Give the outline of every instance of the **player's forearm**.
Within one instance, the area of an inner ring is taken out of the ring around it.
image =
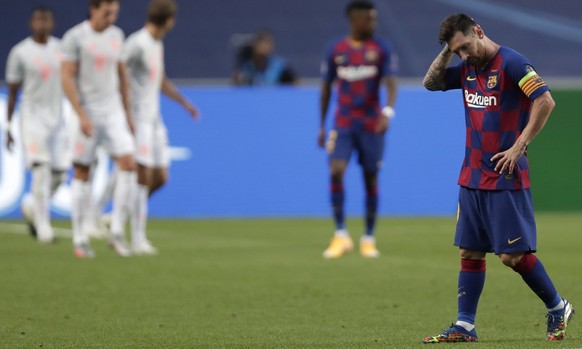
[[[427,72],[423,80],[423,84],[426,89],[433,91],[444,90],[446,86],[444,81],[445,71],[452,58],[453,54],[449,49],[446,43],[443,49],[435,59],[432,63]]]
[[[324,128],[330,101],[331,95],[331,85],[325,83],[322,87],[321,91],[320,102],[320,128]]]
[[[550,92],[546,92],[534,100],[530,115],[530,118],[526,127],[516,141],[516,146],[523,148],[523,152],[527,146],[528,146],[544,127],[551,113],[555,106],[555,102],[551,96]]]
[[[73,109],[76,113],[79,118],[85,116],[85,112],[81,104],[78,90],[75,82],[73,77],[67,74],[63,74],[62,78],[62,82],[63,90],[69,101]]]
[[[176,102],[182,105],[186,104],[186,100],[184,97],[180,92],[174,83],[172,83],[170,79],[165,76],[163,79],[161,89],[163,94],[165,95]]]
[[[396,101],[398,91],[397,80],[395,77],[388,77],[386,81],[387,95],[387,105],[393,108],[394,108]]]
[[[17,96],[20,86],[15,84],[9,84],[8,89],[9,93],[7,107],[7,122],[11,122],[15,109],[16,106]]]

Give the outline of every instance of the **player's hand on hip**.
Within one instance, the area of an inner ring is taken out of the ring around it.
[[[505,151],[495,154],[491,159],[492,162],[498,161],[495,166],[495,171],[501,174],[507,170],[509,174],[512,174],[516,164],[519,159],[524,154],[525,150],[525,145],[521,144],[521,142],[516,142],[513,146]]]
[[[318,145],[320,148],[324,148],[325,146],[325,130],[324,128],[320,128],[318,132],[317,141]]]
[[[378,118],[380,119],[379,120],[376,128],[376,132],[380,134],[385,133],[389,128],[390,121],[389,120],[387,117],[382,116]]]
[[[11,130],[7,130],[6,134],[7,138],[6,145],[7,150],[12,151],[14,144],[14,140],[10,131]]]
[[[80,127],[83,134],[87,137],[91,137],[93,133],[93,126],[91,120],[86,116],[82,116],[79,121],[80,123]]]

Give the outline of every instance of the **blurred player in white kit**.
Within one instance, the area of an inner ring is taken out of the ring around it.
[[[133,155],[135,151],[134,141],[132,136],[133,124],[129,99],[129,91],[126,68],[121,56],[124,37],[123,31],[114,25],[118,15],[120,4],[118,0],[89,0],[90,8],[89,18],[67,31],[62,40],[63,59],[62,66],[62,76],[63,88],[79,118],[79,127],[74,143],[74,178],[72,184],[72,222],[74,254],[80,258],[93,258],[94,253],[90,246],[85,224],[88,219],[91,208],[91,183],[89,179],[90,167],[95,161],[97,146],[104,146],[116,162],[119,170],[117,182],[114,191],[109,244],[120,256],[129,256],[131,252],[123,235],[125,218],[130,209],[136,177]]]
[[[30,21],[31,36],[23,40],[11,49],[7,62],[6,73],[9,95],[7,116],[9,125],[14,113],[18,91],[23,90],[20,111],[21,138],[24,148],[26,163],[32,174],[31,193],[26,195],[22,203],[22,210],[33,235],[42,243],[51,243],[55,238],[50,222],[50,201],[51,197],[66,177],[66,171],[70,165],[70,158],[68,154],[68,141],[65,122],[62,112],[61,63],[60,40],[51,35],[54,25],[53,11],[45,7],[37,7],[32,11]],[[9,126],[7,129],[7,149],[12,149],[14,142]]]
[[[143,28],[129,36],[124,46],[123,55],[129,72],[132,100],[132,112],[135,122],[136,151],[135,156],[137,164],[138,182],[132,214],[132,253],[153,255],[157,252],[146,237],[146,229],[148,206],[148,196],[159,188],[168,180],[169,153],[167,132],[160,113],[160,91],[183,106],[186,111],[194,118],[198,119],[198,111],[178,90],[174,84],[167,77],[164,67],[164,48],[162,40],[165,36],[174,26],[177,7],[174,0],[152,0],[149,5],[147,22]]]

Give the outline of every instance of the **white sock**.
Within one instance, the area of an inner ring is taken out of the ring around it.
[[[335,237],[348,238],[349,236],[349,234],[347,230],[345,229],[338,229],[340,230],[336,230],[334,234]]]
[[[362,235],[362,237],[360,239],[360,243],[368,242],[371,243],[376,243],[376,239],[375,236],[371,235]]]
[[[133,209],[131,206],[133,198],[133,190],[135,186],[136,176],[135,172],[129,171],[123,171],[119,170],[117,174],[117,178],[113,196],[113,204],[111,218],[111,235],[123,235],[126,221],[128,213]]]
[[[563,299],[561,299],[559,303],[554,307],[550,309],[548,309],[548,312],[551,312],[559,310],[564,308],[565,307],[565,303]]]
[[[470,331],[474,329],[475,328],[474,324],[471,324],[467,322],[463,321],[458,321],[457,320],[456,325],[461,327],[468,331]]]
[[[73,244],[77,245],[88,242],[88,238],[85,232],[84,225],[86,209],[90,209],[91,193],[91,186],[90,182],[82,181],[78,179],[73,179],[71,186],[72,196],[72,208],[71,213],[73,236]]]
[[[97,202],[97,211],[101,213],[103,212],[107,203],[111,201],[113,197],[116,184],[118,171],[116,166],[109,175],[106,186],[101,196]]]
[[[146,233],[147,222],[148,206],[148,195],[149,189],[147,185],[137,184],[135,193],[134,198],[134,205],[131,216],[132,216],[132,245],[136,246],[146,241],[147,240]]]
[[[47,242],[52,240],[54,236],[50,223],[50,195],[51,173],[50,167],[45,164],[32,167],[32,178],[31,191],[34,199],[32,207],[34,224],[37,230],[37,238],[41,241]]]

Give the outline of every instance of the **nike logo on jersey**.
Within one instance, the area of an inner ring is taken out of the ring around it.
[[[476,80],[476,77],[474,77],[468,76],[467,79],[467,81],[472,81]]]
[[[507,243],[511,245],[512,244],[516,242],[522,238],[521,236],[517,238],[512,240],[508,239],[507,242]]]

